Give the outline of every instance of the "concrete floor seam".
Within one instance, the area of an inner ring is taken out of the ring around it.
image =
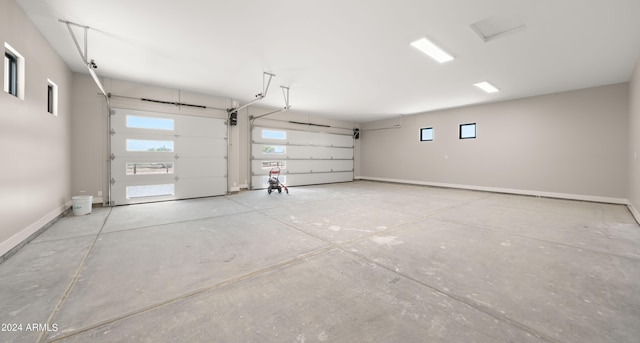
[[[385,265],[379,263],[366,257],[365,256],[354,251],[342,249],[340,249],[359,258],[395,274],[403,278],[411,281],[421,286],[441,294],[451,299],[464,304],[490,316],[495,319],[529,333],[542,340],[551,343],[562,343],[550,337],[549,337],[526,325],[501,314],[491,309],[476,303],[472,301],[468,301],[463,297],[457,295],[443,290],[416,279],[408,275],[402,273]]]
[[[428,219],[428,216],[420,217],[410,221],[393,225],[367,235],[349,240],[337,243],[335,243],[323,237],[316,235],[297,227],[294,225],[285,221],[283,221],[277,218],[270,217],[268,214],[264,213],[260,210],[255,211],[259,213],[264,215],[269,218],[290,228],[295,230],[326,243],[339,247],[339,246],[346,245],[354,243],[365,240],[378,235],[401,228],[403,226],[417,223]]]
[[[82,271],[94,247],[100,236],[100,235],[106,224],[108,219],[112,212],[111,207],[104,219],[100,229],[84,255],[68,285],[64,292],[61,296],[56,306],[49,317],[47,321],[47,325],[52,325],[57,315],[60,311],[73,288],[77,282]],[[42,331],[39,336],[37,342],[40,343],[44,341],[47,331]]]
[[[640,262],[640,255],[636,256],[622,255],[600,250],[584,247],[548,240],[542,238],[529,236],[505,231],[500,229],[480,226],[475,225],[471,225],[453,220],[447,220],[439,218],[431,218],[434,220],[452,224],[460,225],[473,230],[488,232],[499,233],[545,243],[553,245],[565,247],[580,251],[587,251],[600,254],[622,258],[631,260],[635,262]]]
[[[520,323],[473,302],[466,301],[464,298],[445,291],[433,286],[422,282],[388,267],[368,258],[363,255],[348,249],[345,246],[362,241],[383,233],[400,230],[405,226],[417,223],[429,219],[431,215],[418,218],[409,222],[401,223],[369,235],[343,242],[332,244],[338,249],[344,252],[355,256],[369,263],[373,264],[420,285],[444,295],[451,299],[462,303],[486,314],[496,319],[518,328],[535,336],[547,342],[556,343],[559,342],[538,332],[534,329],[524,324]],[[292,228],[329,243],[330,242],[321,238],[313,235],[286,222],[275,219],[277,221]],[[442,210],[457,208],[463,205],[451,206]],[[435,211],[438,213],[443,211]],[[464,203],[466,204],[472,201]]]
[[[245,211],[233,213],[213,216],[201,217],[193,219],[179,221],[175,221],[145,226],[136,227],[119,229],[111,229],[110,231],[101,233],[104,235],[131,231],[145,229],[150,229],[172,225],[177,224],[189,223],[208,219],[219,218],[249,213],[255,210],[249,209]]]
[[[132,317],[167,306],[216,289],[249,279],[254,278],[273,271],[283,267],[299,263],[305,260],[334,250],[335,246],[331,245],[310,251],[290,259],[284,260],[249,273],[230,278],[222,281],[169,299],[134,310],[116,317],[111,318],[79,329],[64,335],[60,336],[46,342],[51,343],[61,341],[80,334]],[[38,342],[42,343],[42,337]],[[67,295],[69,290],[65,292]]]
[[[0,268],[2,323],[39,323],[60,328],[46,332],[2,333],[2,342],[27,342],[215,341],[226,342],[335,341],[550,342],[636,342],[640,330],[637,325],[640,284],[640,232],[627,211],[617,206],[576,202],[546,201],[484,192],[446,191],[360,182],[349,187],[320,186],[295,188],[291,196],[267,194],[264,190],[244,192],[223,198],[95,210],[94,216],[67,217]]]
[[[80,238],[91,237],[98,235],[96,234],[87,234],[85,235],[79,235],[71,237],[60,238],[56,239],[45,240],[34,242],[30,242],[30,244],[37,245],[41,244],[45,244],[55,242],[57,242],[69,240]]]

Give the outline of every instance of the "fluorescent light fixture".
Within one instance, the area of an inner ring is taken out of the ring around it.
[[[487,81],[483,81],[483,82],[476,83],[473,85],[483,90],[488,93],[492,93],[499,92],[499,89]]]
[[[411,43],[412,46],[418,49],[426,54],[438,62],[442,63],[453,60],[455,58],[437,46],[426,38],[422,38]]]

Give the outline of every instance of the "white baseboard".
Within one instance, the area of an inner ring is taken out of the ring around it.
[[[32,235],[45,226],[61,214],[71,207],[71,202],[69,202],[53,210],[30,225],[12,236],[8,239],[0,243],[0,257],[3,256],[26,240]]]
[[[408,180],[384,178],[361,176],[359,176],[354,179],[386,182],[429,186],[462,189],[491,192],[523,195],[562,199],[586,201],[628,205],[630,204],[628,199],[587,195],[547,192],[531,190],[514,189],[480,186],[455,184]]]
[[[629,210],[632,214],[636,221],[636,222],[640,224],[640,214],[633,204],[630,201],[629,203],[628,201],[627,206]]]
[[[238,187],[231,187],[229,188],[229,192],[239,192],[241,187],[237,186]]]

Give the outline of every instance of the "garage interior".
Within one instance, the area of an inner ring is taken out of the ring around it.
[[[0,340],[8,342],[114,342],[118,341],[319,342],[636,342],[640,336],[640,213],[640,86],[640,5],[630,1],[539,3],[520,1],[455,2],[409,1],[402,5],[380,2],[327,3],[259,2],[114,2],[3,0],[0,4],[0,39],[4,44],[4,92],[0,92],[0,141],[8,148],[0,182],[0,303]],[[289,191],[268,193],[270,172],[275,170]],[[79,195],[93,202],[89,214],[76,213]],[[421,48],[442,47],[441,57],[425,56]]]

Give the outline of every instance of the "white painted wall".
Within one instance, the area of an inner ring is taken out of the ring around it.
[[[625,83],[555,94],[426,113],[387,120],[366,123],[362,125],[361,174],[363,178],[511,192],[607,201],[624,202],[627,197],[627,170],[629,86]],[[477,139],[458,140],[458,124],[477,122]],[[434,142],[419,142],[420,127],[434,127]],[[400,124],[402,128],[375,130]]]
[[[14,1],[0,1],[0,45],[4,52],[4,43],[7,42],[25,58],[25,93],[24,100],[19,99],[0,90],[0,144],[3,148],[3,157],[0,166],[0,257],[64,211],[70,204],[70,121],[70,106],[72,75],[66,65],[32,24]],[[47,79],[50,79],[59,86],[59,109],[57,117],[47,113]],[[0,69],[1,78],[4,79],[4,69]]]
[[[631,77],[630,86],[630,104],[628,132],[629,132],[629,167],[628,171],[629,179],[629,192],[628,197],[631,204],[632,213],[640,223],[640,58]]]

